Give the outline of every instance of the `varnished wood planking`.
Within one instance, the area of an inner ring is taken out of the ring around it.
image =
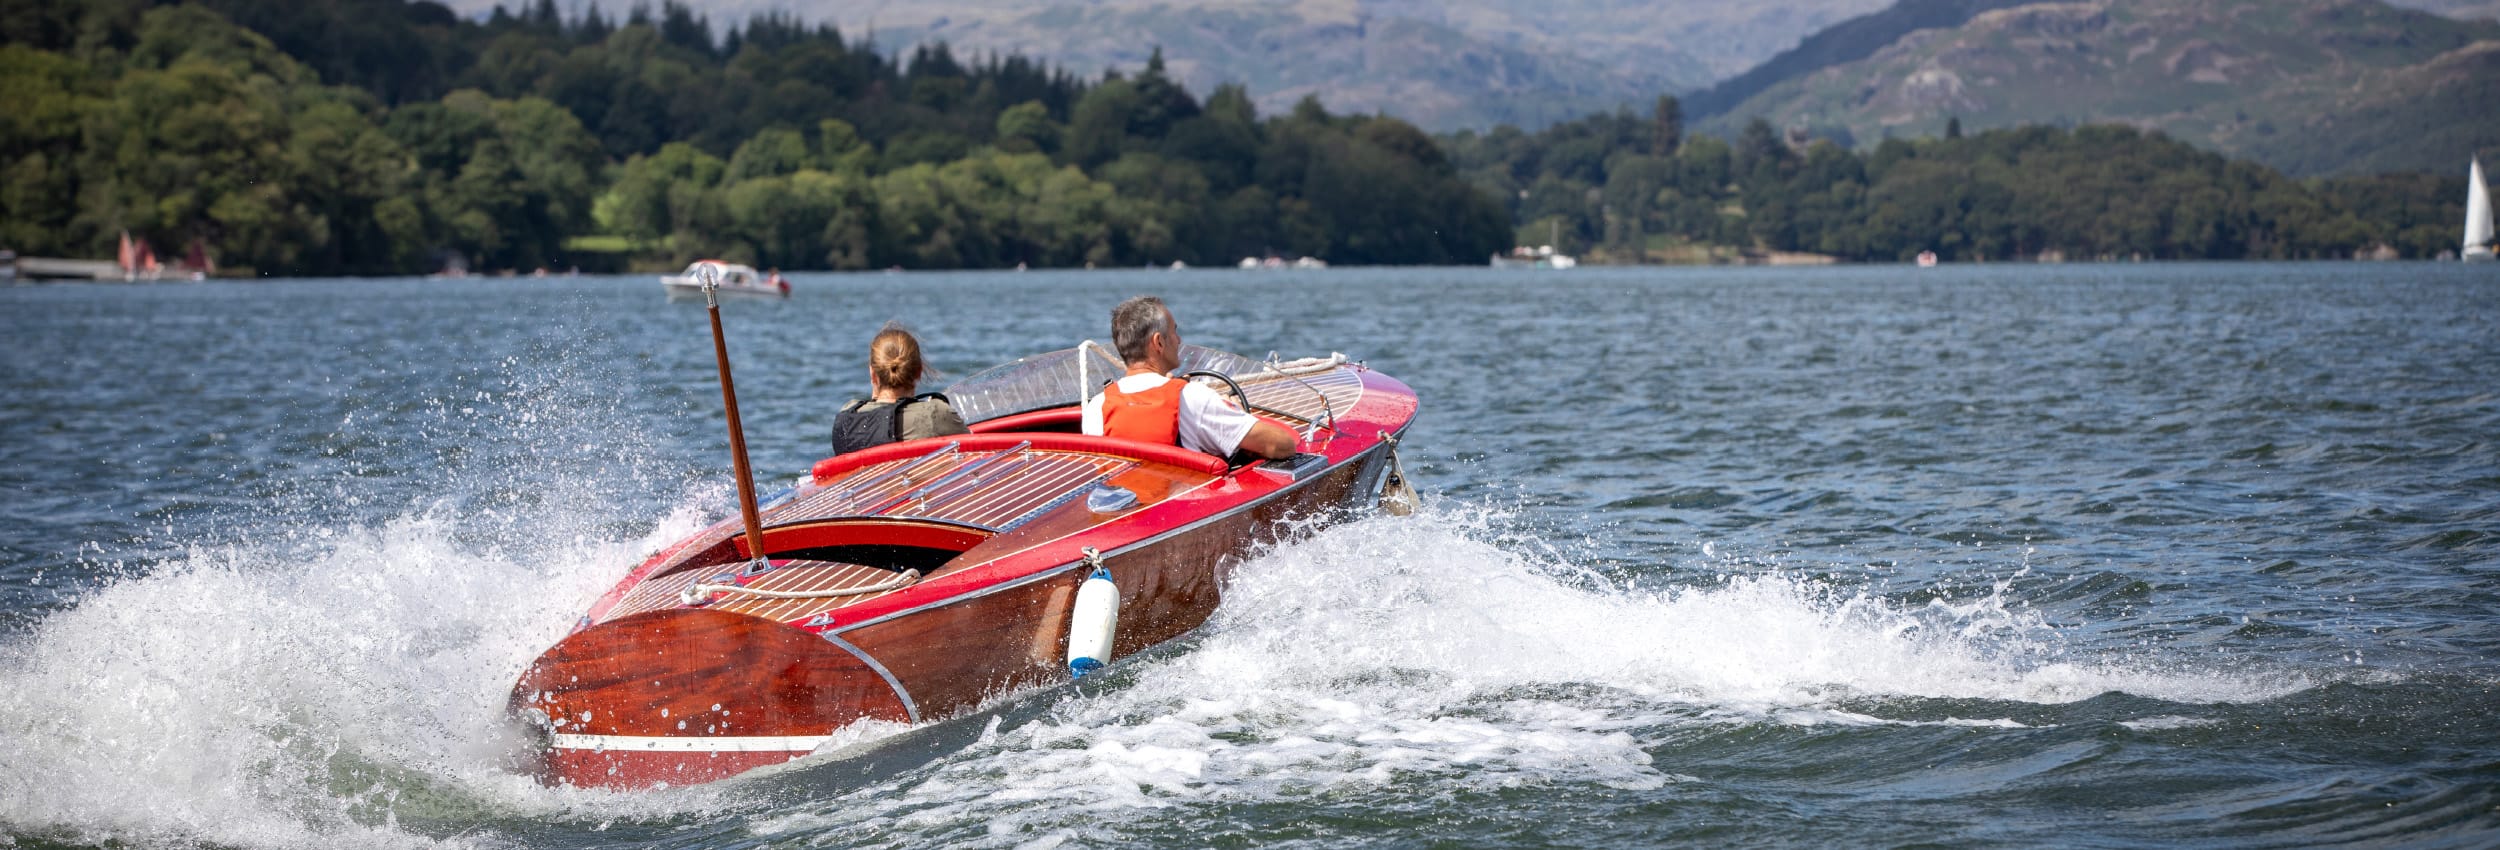
[[[743,615],[699,609],[681,609],[638,614],[574,634],[550,649],[524,675],[515,688],[515,703],[563,721],[554,731],[574,734],[654,736],[823,735],[863,717],[907,722],[910,713],[881,677],[849,653],[815,635],[777,623]]]

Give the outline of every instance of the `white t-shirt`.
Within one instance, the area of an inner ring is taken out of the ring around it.
[[[1180,447],[1220,456],[1230,456],[1257,421],[1253,415],[1232,406],[1223,395],[1203,385],[1191,381],[1183,387],[1178,428]],[[1083,434],[1099,436],[1103,434],[1102,395],[1098,394],[1084,402],[1082,421]],[[1154,389],[1171,378],[1160,374],[1142,373],[1124,376],[1117,383],[1124,393],[1138,393]]]

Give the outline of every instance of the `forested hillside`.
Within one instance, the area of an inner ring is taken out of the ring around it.
[[[1201,93],[1227,83],[1245,85],[1262,112],[1283,113],[1312,93],[1340,112],[1387,113],[1437,132],[1510,123],[1533,129],[1670,92],[1692,89],[1744,70],[1830,24],[1886,6],[1888,0],[1344,0],[688,0],[715,22],[742,21],[757,13],[790,12],[836,24],[890,52],[949,42],[957,52],[1021,53],[1090,77],[1109,67],[1134,73],[1160,46],[1172,76]],[[498,0],[449,0],[458,8],[484,15]],[[625,9],[635,0],[605,0],[608,9]]]
[[[310,274],[550,268],[615,259],[611,247],[652,268],[711,254],[791,268],[1220,263],[1273,252],[1353,263],[1475,262],[1508,242],[1499,205],[1463,182],[1424,133],[1394,118],[1331,115],[1314,99],[1283,116],[1261,119],[1240,88],[1219,89],[1203,102],[1154,66],[1132,76],[1081,80],[1016,57],[959,58],[941,46],[890,58],[853,46],[836,30],[769,16],[720,34],[674,3],[649,16],[560,18],[551,0],[480,23],[463,22],[436,5],[388,0],[217,0],[204,4],[11,2],[0,19],[0,153],[0,241],[22,253],[104,257],[125,230],[171,256],[200,243],[231,271]],[[262,21],[268,36],[232,22]]]
[[[771,15],[719,32],[686,8],[561,18],[552,0],[476,22],[406,0],[213,0],[175,5],[137,0],[0,0],[0,245],[30,255],[106,257],[125,231],[167,257],[206,252],[228,273],[315,274],[675,267],[702,255],[793,269],[1229,264],[1245,256],[1317,256],[1333,263],[1474,264],[1512,244],[1548,241],[1599,262],[1723,262],[1796,251],[1887,262],[1932,249],[1956,259],[2343,257],[2380,248],[2422,258],[2454,245],[2464,192],[2458,175],[2399,174],[2302,181],[2131,128],[2028,128],[1925,140],[1893,139],[1860,151],[1754,120],[1728,141],[1685,132],[1679,103],[1661,95],[1648,116],[1607,111],[1531,133],[1512,127],[1433,138],[1394,116],[1331,115],[1315,97],[1263,118],[1240,86],[1194,95],[1153,55],[1139,73],[1082,78],[1015,56],[961,56],[940,45],[884,57],[828,27]]]
[[[1662,97],[1646,118],[1619,111],[1528,133],[1506,127],[1484,135],[1462,133],[1442,139],[1464,174],[1509,204],[1523,244],[1561,234],[1560,249],[1612,263],[1727,261],[1768,251],[1809,252],[1853,260],[1899,261],[1928,249],[1953,260],[2068,259],[2276,259],[2353,257],[2385,245],[2403,257],[2429,258],[2456,247],[2465,191],[2462,175],[2391,174],[2298,182],[2256,163],[2232,160],[2154,133],[2119,126],[2031,127],[1963,136],[1955,124],[1942,139],[1888,139],[1864,154],[1826,140],[1781,133],[1757,118],[1731,143],[1707,135],[1685,136],[1677,102]]]

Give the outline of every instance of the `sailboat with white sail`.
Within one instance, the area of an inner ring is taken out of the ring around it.
[[[2473,159],[2470,167],[2465,229],[2460,257],[2467,261],[2489,261],[2494,259],[2494,224],[2489,191],[2478,158]]]

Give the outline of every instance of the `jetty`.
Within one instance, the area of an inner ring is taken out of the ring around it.
[[[0,258],[0,263],[5,263],[6,269],[0,272],[0,276],[20,280],[115,280],[124,278],[125,274],[116,262],[109,260],[91,260],[33,257],[16,257],[12,259]]]

